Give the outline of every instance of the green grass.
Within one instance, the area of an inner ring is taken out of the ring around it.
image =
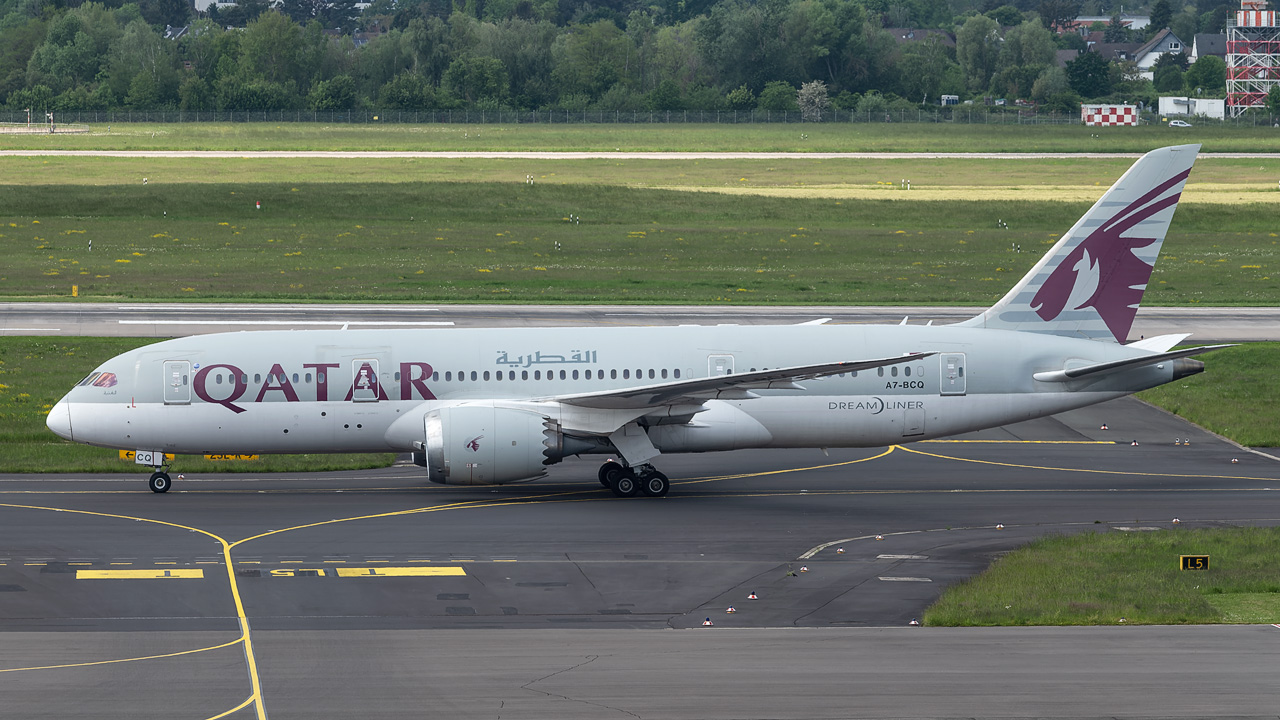
[[[390,184],[412,182],[488,182],[521,184],[532,174],[537,184],[602,185],[647,188],[772,188],[841,187],[894,190],[907,177],[915,189],[986,186],[1021,187],[1076,187],[1099,195],[1132,165],[1132,159],[1077,158],[1024,160],[990,159],[829,159],[807,158],[776,160],[567,159],[397,158],[195,158],[18,156],[0,158],[0,185],[141,185],[144,177],[151,184],[186,183],[243,184]],[[1202,157],[1196,162],[1187,203],[1193,201],[1199,189],[1222,186],[1245,187],[1265,198],[1279,194],[1280,160]],[[911,193],[892,192],[894,199],[911,200]]]
[[[0,449],[0,472],[117,472],[147,474],[147,469],[118,458],[118,451],[92,447],[63,440],[52,434],[45,425],[45,419],[51,406],[91,370],[110,357],[142,345],[157,342],[156,338],[84,338],[0,337]],[[257,461],[213,462],[198,456],[181,456],[174,468],[174,472],[248,472],[315,471],[385,467],[395,459],[389,454],[311,455],[268,455]]]
[[[1012,201],[926,201],[793,199],[625,188],[607,185],[430,182],[422,183],[141,184],[98,186],[6,186],[0,235],[7,258],[0,272],[0,296],[11,298],[68,298],[76,284],[83,300],[315,300],[389,302],[618,302],[696,304],[988,304],[1002,295],[1087,208],[1087,203]],[[1150,305],[1280,305],[1280,277],[1275,272],[1280,205],[1260,204],[1243,213],[1232,205],[1200,204],[1181,208],[1146,297]]]
[[[1132,533],[1106,530],[1067,537],[1058,536],[1041,539],[1002,558],[977,577],[949,588],[924,614],[925,625],[977,626],[1118,624],[1122,618],[1128,624],[1280,623],[1280,576],[1275,571],[1275,558],[1280,551],[1280,528],[1215,528]],[[1179,571],[1179,554],[1210,554],[1209,571]]]
[[[1246,446],[1261,447],[1280,447],[1280,384],[1275,383],[1274,376],[1280,364],[1280,343],[1252,343],[1247,345],[1215,351],[1201,358],[1206,364],[1206,372],[1139,393],[1139,397],[1212,431],[1230,438]]]
[[[1199,126],[1180,130],[1157,125],[1129,128],[1088,128],[1080,125],[950,124],[915,123],[869,124],[835,123],[809,124],[535,125],[531,124],[455,125],[326,125],[322,123],[258,123],[113,124],[98,123],[91,126],[92,132],[84,135],[0,135],[0,149],[343,150],[479,150],[766,151],[815,152],[878,151],[985,152],[1039,151],[1048,152],[1143,152],[1167,144],[1201,142],[1206,152],[1272,152],[1280,149],[1280,133],[1269,127]]]

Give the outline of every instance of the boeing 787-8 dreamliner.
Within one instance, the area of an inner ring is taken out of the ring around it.
[[[161,494],[171,487],[165,454],[215,454],[409,451],[433,483],[492,484],[536,479],[568,455],[597,454],[618,457],[600,466],[599,480],[619,496],[664,496],[670,481],[654,465],[661,454],[760,448],[872,447],[939,437],[1011,423],[1102,402],[1202,371],[1203,362],[1186,359],[1214,347],[1173,350],[1185,334],[1126,341],[1199,145],[1157,149],[1140,158],[998,303],[970,320],[947,326],[794,325],[782,326],[286,331],[225,333],[174,339],[136,349],[106,361],[68,393],[48,414],[47,426],[62,438],[103,447],[137,450],[138,462],[154,467],[149,488]]]

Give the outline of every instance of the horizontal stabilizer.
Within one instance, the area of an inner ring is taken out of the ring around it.
[[[1063,370],[1040,372],[1033,375],[1035,380],[1043,382],[1065,382],[1099,374],[1107,373],[1189,357],[1210,351],[1234,346],[1234,344],[1202,346],[1102,363]]]
[[[1144,350],[1149,352],[1160,353],[1169,351],[1192,335],[1189,333],[1175,333],[1177,334],[1163,335],[1139,340],[1127,344],[1127,347]]]

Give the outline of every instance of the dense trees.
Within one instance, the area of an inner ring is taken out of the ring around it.
[[[193,19],[185,0],[89,1],[0,0],[0,105],[19,110],[181,109],[188,110],[521,108],[570,110],[805,110],[810,117],[823,107],[874,113],[937,100],[942,94],[1029,100],[1069,111],[1078,98],[1149,99],[1153,83],[1095,53],[1083,53],[1064,70],[1054,60],[1059,47],[1084,47],[1078,36],[1051,32],[1080,10],[1079,0],[987,0],[979,7],[971,0],[748,0],[444,0],[377,0],[360,14],[351,0],[285,0],[271,9],[266,0],[246,0]],[[1225,70],[1217,58],[1203,58],[1194,66],[1168,59],[1156,67],[1155,88],[1221,93]],[[1160,0],[1176,22],[1198,25],[1221,11],[1215,0],[1179,8]],[[1115,16],[1107,29],[1109,41],[1129,35]],[[178,40],[165,35],[166,27],[190,23]]]

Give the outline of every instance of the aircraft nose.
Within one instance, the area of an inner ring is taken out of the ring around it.
[[[52,432],[61,437],[68,440],[72,440],[72,429],[69,405],[64,399],[56,403],[49,413],[46,420],[46,425]]]

